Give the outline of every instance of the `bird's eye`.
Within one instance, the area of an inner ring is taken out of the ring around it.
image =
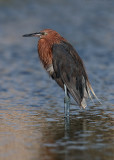
[[[42,35],[47,35],[47,33],[46,32],[42,32]]]

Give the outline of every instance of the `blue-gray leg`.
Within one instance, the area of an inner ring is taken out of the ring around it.
[[[64,107],[65,117],[69,116],[70,108],[70,97],[69,97],[67,88],[65,84],[64,85],[65,96],[64,101]]]

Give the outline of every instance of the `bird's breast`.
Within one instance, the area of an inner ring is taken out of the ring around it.
[[[54,69],[52,64],[48,65],[50,66],[47,66],[46,70],[50,76],[52,76],[54,72]]]

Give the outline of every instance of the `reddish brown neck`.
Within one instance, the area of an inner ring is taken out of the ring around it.
[[[47,43],[45,39],[40,39],[38,43],[38,49],[39,57],[45,69],[46,68],[47,68],[48,65],[52,64],[52,58],[51,47],[49,43]]]

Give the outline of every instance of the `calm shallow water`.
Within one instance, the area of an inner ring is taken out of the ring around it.
[[[31,1],[10,1],[0,1],[0,20],[1,24],[0,31],[0,73],[1,77],[0,82],[0,118],[1,122],[0,129],[0,160],[21,160],[81,160],[85,159],[92,160],[112,160],[114,157],[114,132],[113,128],[114,108],[114,40],[114,0],[106,1],[84,1],[74,0],[68,1],[64,0],[60,1],[35,1],[31,3]],[[56,30],[71,42],[83,59],[91,82],[96,93],[102,103],[102,105],[88,101],[88,106],[85,110],[81,110],[78,106],[71,106],[70,119],[64,119],[64,105],[63,100],[64,94],[62,90],[57,86],[55,82],[50,79],[43,69],[39,61],[37,53],[37,39],[32,38],[24,39],[21,35],[38,31],[45,28],[51,28]]]

